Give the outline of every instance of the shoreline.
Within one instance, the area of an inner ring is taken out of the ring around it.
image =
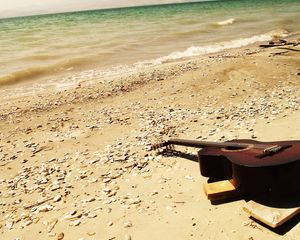
[[[118,92],[122,93],[122,91],[130,91],[148,83],[154,81],[162,81],[185,73],[191,71],[195,71],[201,67],[201,64],[210,64],[214,62],[214,58],[240,57],[239,55],[253,54],[264,50],[255,47],[259,44],[264,42],[258,42],[242,47],[223,50],[213,53],[208,53],[200,56],[188,57],[185,59],[176,60],[157,65],[153,65],[146,67],[138,68],[131,73],[124,71],[115,76],[111,74],[108,76],[97,76],[90,79],[87,76],[84,80],[84,76],[79,77],[75,75],[74,77],[79,79],[79,81],[75,80],[72,84],[66,82],[66,88],[63,87],[59,90],[58,88],[51,86],[51,83],[45,84],[52,87],[42,87],[42,90],[30,90],[26,87],[25,94],[22,89],[22,85],[28,86],[27,82],[20,84],[2,87],[2,103],[0,103],[0,118],[4,117],[3,111],[7,102],[17,102],[15,108],[19,109],[22,104],[22,99],[31,102],[32,108],[35,105],[40,105],[38,99],[45,95],[49,97],[54,101],[62,97],[66,92],[73,96],[68,99],[64,99],[63,103],[59,104],[69,104],[77,98],[74,95],[78,92],[82,93],[87,91],[89,95],[94,95],[91,99],[100,99],[108,97],[112,95],[118,95]],[[74,102],[81,102],[86,101],[92,97],[88,97]],[[298,32],[290,35],[294,38],[299,36]],[[93,70],[82,71],[83,75],[86,72],[91,73]],[[50,106],[44,106],[47,107],[54,108],[50,102]],[[228,52],[234,56],[227,56]],[[65,83],[56,83],[63,86]],[[35,99],[34,95],[40,96]],[[34,87],[36,87],[44,84],[42,83]],[[109,84],[109,87],[104,86]],[[95,90],[90,89],[95,87]]]
[[[0,216],[0,235],[5,239],[42,239],[56,239],[63,234],[65,239],[196,239],[290,239],[296,239],[300,232],[299,223],[281,236],[253,221],[241,209],[244,199],[219,205],[213,205],[207,200],[201,186],[208,180],[200,175],[198,163],[177,157],[156,155],[149,150],[150,146],[169,137],[175,137],[214,141],[224,141],[237,138],[247,138],[261,140],[277,140],[298,139],[300,134],[300,121],[299,51],[275,48],[259,49],[256,45],[225,51],[182,62],[169,64],[111,82],[106,86],[102,83],[95,85],[83,81],[76,89],[22,98],[1,103],[0,120],[0,154],[1,158],[0,201],[3,212]],[[195,156],[197,149],[179,148]]]
[[[124,75],[131,73],[146,72],[150,69],[160,69],[169,64],[183,63],[189,60],[195,62],[195,60],[216,53],[221,53],[233,49],[239,49],[257,44],[264,41],[270,40],[274,37],[286,37],[300,34],[296,32],[290,33],[282,29],[277,29],[262,34],[218,42],[212,42],[208,45],[192,46],[179,50],[174,50],[161,56],[157,56],[149,59],[144,56],[135,62],[113,63],[108,63],[108,66],[94,64],[95,58],[80,61],[75,55],[69,59],[67,58],[63,59],[59,62],[54,62],[49,65],[45,65],[37,63],[32,66],[10,72],[0,77],[0,93],[4,95],[8,98],[15,95],[31,95],[38,94],[42,92],[55,91],[62,89],[72,88],[81,82],[93,82],[96,84],[100,82],[104,79],[103,84],[108,79],[115,79],[120,78]],[[85,61],[89,61],[95,68],[86,68],[89,64]],[[42,56],[34,56],[35,59]],[[96,61],[102,62],[102,58]],[[75,63],[75,69],[72,64]]]

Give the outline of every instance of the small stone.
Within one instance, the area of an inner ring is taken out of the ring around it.
[[[158,190],[157,192],[156,190],[152,192],[151,195],[152,196],[157,195],[158,194]]]
[[[75,220],[73,224],[73,226],[79,226],[81,223],[81,221],[79,220]]]
[[[28,220],[24,222],[25,223],[21,225],[24,227],[27,226],[31,224],[32,224],[33,221],[32,220]]]
[[[53,199],[54,202],[59,202],[61,199],[62,198],[61,195],[57,194],[59,195],[56,195]]]
[[[107,183],[111,181],[111,178],[104,178],[102,182],[105,183]]]
[[[105,187],[105,189],[104,187],[102,191],[105,193],[107,193],[111,192],[111,188],[107,187]]]
[[[15,223],[12,222],[8,222],[7,221],[6,226],[8,229],[12,229],[13,228],[13,224]]]
[[[173,210],[173,207],[169,206],[168,207],[167,205],[166,210],[171,211]]]
[[[165,194],[164,197],[170,199],[172,198],[172,195],[168,194]]]
[[[185,179],[189,180],[193,180],[193,177],[189,175],[187,175],[186,174]]]
[[[62,232],[58,234],[56,239],[58,240],[62,240],[64,237],[64,233]]]
[[[87,232],[88,237],[89,236],[92,236],[96,234],[95,232]]]
[[[57,158],[53,157],[49,159],[48,162],[52,162],[56,160],[56,159]]]
[[[77,210],[73,209],[75,210],[72,210],[69,214],[72,216],[76,214],[77,212]]]
[[[107,226],[112,226],[113,224],[112,220],[111,222],[110,220],[107,224]]]
[[[51,205],[45,205],[43,206],[39,206],[41,207],[37,208],[37,212],[46,212],[51,211],[54,207]]]
[[[135,199],[130,199],[129,202],[131,204],[137,204],[141,202],[142,201],[138,198],[133,198]]]
[[[88,213],[87,217],[89,218],[93,218],[97,217],[97,214],[95,213]]]
[[[123,226],[126,228],[132,227],[133,226],[131,221],[127,221],[123,223],[125,224]]]
[[[128,234],[124,236],[124,240],[132,240],[131,235],[128,235]]]
[[[50,189],[52,191],[53,191],[57,190],[61,188],[58,184],[53,185]]]

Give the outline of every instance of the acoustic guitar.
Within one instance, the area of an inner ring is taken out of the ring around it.
[[[232,192],[245,195],[251,195],[261,193],[266,193],[279,195],[293,193],[300,190],[300,141],[261,142],[252,140],[240,139],[242,140],[233,140],[219,143],[215,142],[175,139],[171,139],[160,144],[153,145],[153,149],[159,149],[163,148],[172,149],[171,146],[176,145],[199,148],[198,155],[198,159],[201,175],[209,178],[209,184],[204,187],[209,199],[217,199],[226,197],[226,192],[231,193]],[[218,190],[220,186],[224,189]]]

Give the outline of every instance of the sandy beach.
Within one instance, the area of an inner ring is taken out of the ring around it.
[[[299,217],[293,220],[279,231],[273,231],[252,220],[242,209],[244,199],[213,206],[204,194],[203,184],[208,180],[201,176],[197,162],[174,156],[161,156],[150,150],[151,144],[161,142],[171,137],[215,141],[247,138],[262,141],[299,139],[300,133],[300,87],[300,45],[266,48],[261,48],[255,45],[165,64],[132,74],[128,73],[109,79],[100,79],[97,84],[89,81],[82,81],[74,88],[57,91],[42,92],[37,95],[12,96],[8,94],[2,96],[0,111],[0,239],[102,239],[106,240],[119,239],[133,240],[138,239],[195,239],[216,240],[221,239],[240,240],[281,239],[294,240],[299,239],[300,230]],[[182,151],[196,156],[197,149],[177,147]]]

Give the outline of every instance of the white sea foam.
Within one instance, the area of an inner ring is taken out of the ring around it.
[[[168,62],[176,61],[192,57],[200,56],[206,54],[219,52],[224,50],[229,49],[237,48],[245,46],[258,42],[267,41],[271,40],[275,36],[282,37],[287,36],[287,32],[283,30],[277,30],[265,34],[253,36],[248,38],[242,38],[210,45],[204,46],[193,46],[181,52],[174,52],[170,54],[156,59],[138,62],[134,64],[130,65],[120,65],[111,67],[107,69],[89,71],[81,72],[75,76],[73,75],[71,79],[64,79],[64,81],[68,82],[71,80],[72,83],[77,83],[83,80],[87,83],[95,81],[99,82],[99,79],[102,79],[103,83],[113,77],[119,76],[125,74],[132,74],[147,68],[147,67],[152,66],[159,65]],[[57,85],[56,87],[59,89],[69,85]]]
[[[204,46],[194,46],[190,47],[184,51],[180,52],[174,52],[166,56],[161,57],[153,61],[154,64],[161,64],[165,62],[187,58],[206,54],[219,52],[223,50],[237,48],[249,45],[258,42],[267,41],[271,40],[274,36],[278,36],[283,37],[287,35],[287,32],[283,30],[279,30],[277,31],[273,31],[266,34],[258,35],[247,38],[242,38],[210,45]]]
[[[222,21],[217,22],[216,24],[220,26],[229,25],[234,23],[235,21],[235,19],[233,18],[232,18]]]

